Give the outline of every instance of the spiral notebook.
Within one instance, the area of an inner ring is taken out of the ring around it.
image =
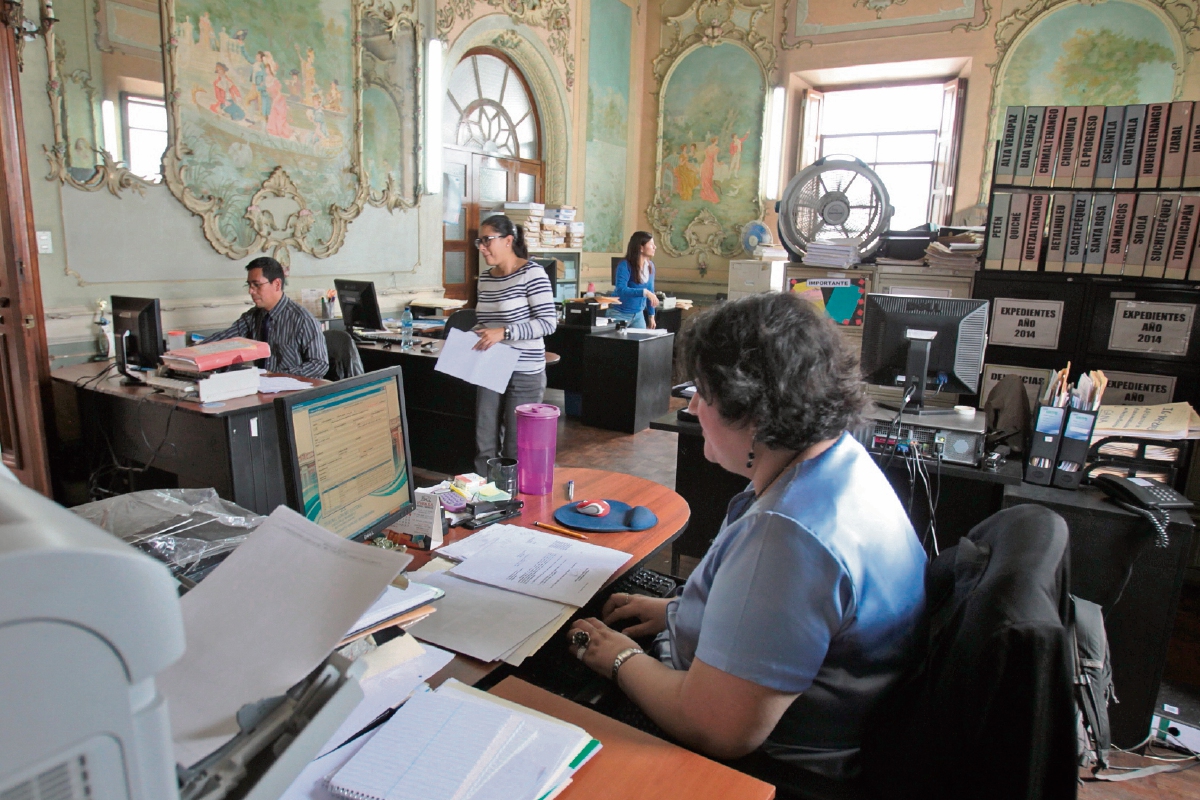
[[[533,712],[450,681],[437,692],[415,695],[342,767],[326,780],[331,793],[354,800],[539,800],[569,781],[570,775],[598,749],[599,743],[578,727]]]

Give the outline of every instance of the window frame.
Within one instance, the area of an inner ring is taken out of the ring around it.
[[[506,155],[484,154],[506,159],[513,158],[530,161],[541,161],[543,150],[543,131],[536,98],[521,68],[503,51],[490,47],[475,47],[466,52],[455,67],[455,71],[464,62],[471,58],[479,56],[488,56],[496,58],[505,64],[509,71],[509,76],[514,76],[519,80],[528,100],[533,121],[535,136],[535,151],[532,157],[525,157],[519,151],[513,156]],[[453,143],[446,144],[476,153],[472,148],[457,144],[457,134]],[[453,107],[459,110],[459,126],[461,126],[462,110],[458,108],[457,102],[448,97]],[[449,96],[449,87],[445,91]]]
[[[123,151],[122,160],[128,169],[132,169],[132,156],[130,132],[132,128],[128,111],[130,101],[139,102],[145,105],[161,105],[166,116],[166,108],[165,99],[142,93],[121,91],[119,95],[121,141]],[[151,183],[161,183],[164,179],[161,163],[162,158],[160,154],[158,177],[150,178],[138,176]],[[169,135],[170,121],[167,117],[167,128],[165,132],[168,138],[164,153],[170,145]],[[145,128],[136,128],[136,130],[152,130]]]

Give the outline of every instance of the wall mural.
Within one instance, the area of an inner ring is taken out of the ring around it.
[[[855,0],[851,3],[817,3],[810,0],[785,0],[781,44],[785,50],[837,42],[958,30],[975,31],[986,28],[990,22],[992,6],[988,0]]]
[[[164,157],[164,181],[185,207],[203,218],[203,232],[215,250],[233,259],[267,251],[286,265],[292,249],[323,259],[337,252],[344,242],[348,225],[369,202],[390,208],[415,206],[417,194],[416,166],[419,63],[419,28],[404,9],[345,0],[266,0],[253,6],[233,0],[166,0],[164,24],[169,33],[166,101],[171,122],[171,142]]]
[[[999,57],[993,68],[993,87],[980,202],[986,202],[990,178],[991,153],[998,135],[1003,109],[1010,105],[1122,105],[1170,101],[1179,97],[1186,64],[1200,45],[1197,10],[1166,0],[1143,3],[1112,0],[1092,6],[1064,0],[1039,0],[997,23],[996,40]]]
[[[587,220],[586,251],[599,253],[624,251],[626,240],[624,219],[629,102],[632,10],[620,0],[592,0],[590,12],[588,70],[588,102],[584,216]]]
[[[674,38],[654,62],[655,74],[661,79],[656,190],[647,214],[661,247],[672,256],[696,255],[701,276],[707,273],[707,255],[729,257],[740,251],[739,236],[742,226],[762,216],[759,175],[768,74],[774,65],[775,50],[758,26],[771,5],[745,6],[735,0],[698,0],[687,13],[663,22]]]

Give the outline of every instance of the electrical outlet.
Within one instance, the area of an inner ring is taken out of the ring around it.
[[[40,254],[49,254],[53,253],[52,235],[52,231],[36,231],[36,236],[37,252]]]

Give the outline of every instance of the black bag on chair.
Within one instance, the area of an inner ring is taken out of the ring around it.
[[[1072,615],[1071,630],[1074,643],[1074,680],[1077,708],[1077,734],[1079,745],[1079,765],[1089,768],[1094,774],[1108,767],[1108,756],[1111,744],[1108,711],[1109,702],[1116,700],[1112,684],[1112,668],[1102,609],[1097,604],[1072,596]]]

